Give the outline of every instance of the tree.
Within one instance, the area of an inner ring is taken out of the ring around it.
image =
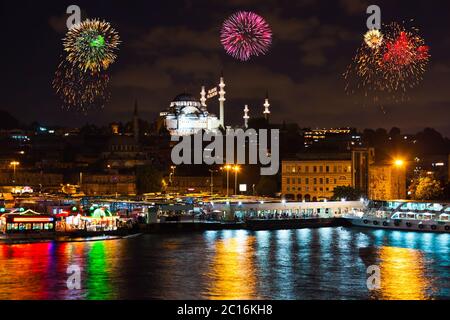
[[[273,196],[279,191],[278,189],[278,185],[276,177],[272,176],[261,176],[261,177],[256,187],[257,194],[260,196]]]
[[[411,197],[415,200],[435,200],[439,198],[442,194],[443,188],[439,180],[435,179],[436,178],[432,175],[423,174],[414,180],[410,187]]]
[[[139,166],[136,170],[136,180],[137,190],[139,194],[149,193],[156,192],[161,192],[162,188],[162,183],[163,177],[162,173],[151,166]]]
[[[372,129],[365,129],[363,132],[363,141],[366,146],[370,147],[374,147],[375,145],[375,138],[376,134],[374,130]]]
[[[348,186],[339,186],[334,189],[333,201],[334,200],[340,200],[345,199],[349,201],[356,201],[360,199],[364,196],[363,192],[357,188],[355,188]]]
[[[443,151],[448,150],[448,146],[445,139],[443,138],[442,134],[431,128],[426,128],[421,132],[417,133],[416,137],[417,141],[417,147],[419,151],[420,149],[421,154],[427,154],[429,155],[438,154]]]

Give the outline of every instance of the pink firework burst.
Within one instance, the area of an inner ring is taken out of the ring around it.
[[[243,61],[248,61],[251,57],[266,54],[272,42],[272,32],[270,27],[266,21],[260,16],[252,12],[241,11],[234,14],[224,22],[221,32],[221,42],[228,54]]]

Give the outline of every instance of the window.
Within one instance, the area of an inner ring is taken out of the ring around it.
[[[326,166],[326,173],[329,173],[330,171],[330,167],[328,166]]]
[[[317,173],[317,166],[314,166],[313,168],[313,172],[316,173]]]
[[[309,182],[309,178],[306,178],[305,180],[305,184],[307,184],[308,186]]]
[[[314,178],[314,185],[318,184],[317,183],[317,178]]]
[[[33,230],[42,230],[43,228],[43,224],[41,223],[34,223],[33,226]]]
[[[330,183],[330,179],[328,178],[326,178],[326,184],[328,185]]]
[[[44,225],[44,229],[47,230],[53,230],[53,225],[51,223],[47,223],[45,224]]]
[[[308,173],[309,171],[309,166],[305,166],[305,172]]]
[[[319,172],[322,173],[323,173],[323,166],[319,166]]]
[[[290,178],[287,178],[286,181],[286,182],[289,186],[290,182]]]
[[[298,184],[301,184],[301,178],[298,178]]]
[[[320,178],[320,183],[322,186],[323,182],[323,178]]]

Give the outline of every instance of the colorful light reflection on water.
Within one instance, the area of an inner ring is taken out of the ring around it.
[[[0,299],[91,299],[95,300],[134,299],[370,299],[404,300],[450,299],[450,235],[409,233],[393,231],[353,230],[341,228],[325,228],[314,230],[270,231],[253,232],[241,231],[214,231],[196,234],[172,235],[155,235],[125,240],[90,242],[21,244],[17,245],[0,245]],[[78,265],[81,269],[82,290],[67,290],[67,268],[71,265]],[[381,290],[368,291],[366,270],[369,265],[379,265],[381,272]]]

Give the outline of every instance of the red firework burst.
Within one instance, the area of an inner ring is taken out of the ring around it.
[[[398,37],[392,42],[388,42],[386,45],[386,52],[383,58],[383,62],[388,64],[391,66],[404,67],[409,65],[417,61],[423,60],[429,58],[429,50],[428,46],[421,45],[417,45],[417,41],[412,37],[408,36],[406,32],[402,31]]]
[[[422,80],[425,73],[431,57],[429,47],[425,44],[425,40],[421,37],[418,29],[414,27],[409,27],[404,23],[394,23],[383,26],[382,32],[384,41],[377,47],[373,48],[364,42],[344,75],[347,80],[346,91],[350,93],[355,93],[361,90],[365,97],[372,97],[374,101],[378,102],[382,98],[391,98],[395,101],[404,101],[407,97],[407,91],[417,86]]]
[[[248,61],[251,57],[266,54],[272,42],[272,32],[270,27],[266,21],[260,16],[252,12],[246,12],[242,11],[234,14],[224,22],[221,32],[221,42],[227,53],[237,59],[244,61]]]

